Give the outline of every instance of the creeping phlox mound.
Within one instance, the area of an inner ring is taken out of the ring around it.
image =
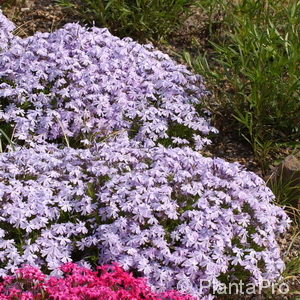
[[[52,277],[47,278],[39,269],[29,266],[25,266],[17,270],[15,276],[6,276],[0,284],[0,296],[2,300],[21,299],[37,299],[42,300],[46,299],[99,300],[116,300],[125,299],[129,300],[133,299],[140,300],[196,300],[193,297],[181,294],[175,291],[169,291],[157,294],[151,291],[151,289],[144,278],[134,278],[131,274],[126,272],[121,268],[116,265],[109,266],[105,265],[97,268],[97,273],[83,267],[80,267],[72,263],[67,263],[60,267],[62,274],[62,278]]]
[[[208,119],[200,116],[195,106],[206,93],[201,77],[190,73],[184,66],[176,64],[166,55],[150,46],[142,46],[128,38],[122,40],[111,35],[107,29],[92,28],[87,29],[77,24],[69,24],[53,33],[39,33],[20,41],[1,54],[0,65],[0,77],[2,81],[0,88],[0,96],[8,100],[3,106],[0,118],[14,126],[14,137],[19,140],[39,142],[54,140],[63,136],[71,138],[76,145],[80,142],[86,144],[125,130],[132,137],[148,146],[154,146],[156,141],[163,140],[168,143],[190,143],[199,149],[210,140],[201,136],[217,131],[208,124]]]
[[[0,124],[2,133],[12,137],[15,144],[6,148],[11,151],[0,154],[0,274],[4,275],[25,264],[55,273],[60,265],[70,261],[93,265],[117,262],[121,266],[146,278],[154,291],[179,290],[201,298],[212,299],[208,289],[200,289],[200,280],[219,282],[241,279],[259,284],[264,279],[275,280],[284,268],[275,237],[287,228],[289,221],[283,209],[273,205],[274,196],[258,176],[245,170],[238,163],[230,163],[218,158],[207,158],[195,151],[210,141],[205,136],[216,130],[209,125],[209,118],[200,115],[199,100],[206,93],[201,77],[191,74],[185,67],[178,65],[167,56],[149,46],[142,46],[129,39],[120,39],[113,36],[105,29],[87,29],[75,24],[70,24],[55,32],[35,35],[24,40],[10,37],[11,24],[0,14],[1,35],[10,39],[0,54]]]
[[[92,149],[81,150],[68,148],[58,149],[53,146],[44,146],[2,154],[0,158],[0,187],[2,203],[0,210],[1,222],[0,257],[2,272],[13,269],[25,263],[34,266],[45,266],[51,270],[63,263],[75,259],[88,261],[92,254],[98,256],[100,264],[116,261],[126,268],[136,270],[148,278],[150,284],[161,290],[182,286],[190,293],[197,294],[200,279],[217,280],[223,273],[234,274],[235,268],[244,270],[250,279],[258,283],[263,279],[275,279],[283,268],[274,234],[284,231],[287,224],[287,217],[282,209],[272,204],[273,196],[262,180],[253,173],[242,170],[238,164],[225,162],[221,159],[206,158],[188,148],[167,149],[163,147],[141,148],[136,143],[119,141],[103,143]]]

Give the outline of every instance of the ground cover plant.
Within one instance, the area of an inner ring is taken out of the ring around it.
[[[218,158],[206,158],[197,151],[209,142],[208,135],[217,131],[210,125],[208,114],[201,108],[201,99],[206,93],[202,78],[194,75],[184,67],[175,63],[167,56],[149,46],[143,46],[127,38],[122,40],[113,36],[105,29],[94,28],[88,29],[76,24],[70,24],[52,33],[39,33],[25,39],[10,37],[11,23],[2,17],[1,29],[4,37],[4,46],[0,55],[0,87],[1,105],[0,116],[3,152],[0,156],[0,237],[0,269],[3,276],[25,264],[41,268],[43,272],[54,274],[60,264],[72,261],[92,267],[101,264],[116,262],[125,269],[146,278],[154,292],[178,289],[202,299],[213,299],[209,289],[199,291],[199,281],[204,279],[222,283],[241,279],[258,285],[265,279],[275,281],[285,269],[275,237],[287,228],[289,220],[283,209],[274,205],[274,196],[263,180],[237,163],[230,163]]]
[[[283,210],[271,204],[272,194],[259,177],[241,169],[239,165],[227,163],[220,159],[205,158],[192,150],[186,149],[157,147],[143,149],[129,142],[119,140],[115,142],[99,144],[96,149],[78,150],[67,148],[61,150],[52,146],[21,150],[1,155],[1,187],[2,193],[1,224],[2,232],[0,257],[2,272],[13,269],[23,263],[52,270],[62,263],[73,259],[104,263],[117,261],[127,269],[137,270],[147,277],[152,285],[161,289],[170,289],[178,284],[184,284],[190,293],[197,294],[197,283],[202,279],[221,279],[222,274],[232,274],[236,268],[242,268],[245,280],[251,279],[258,283],[264,278],[274,280],[284,268],[275,238],[276,233],[283,232],[287,225],[288,220]]]
[[[60,266],[61,277],[48,277],[38,269],[30,266],[24,266],[23,268],[17,269],[14,275],[5,277],[0,284],[0,295],[2,300],[17,299],[34,299],[38,300],[49,299],[72,299],[77,300],[84,299],[88,300],[105,299],[117,300],[122,299],[132,299],[165,300],[169,299],[176,300],[193,300],[193,297],[181,294],[175,291],[170,291],[158,294],[151,291],[151,289],[144,278],[136,278],[115,264],[101,266],[94,272],[89,269],[78,266],[72,263],[68,263]]]
[[[7,46],[10,41],[12,40],[13,36],[11,32],[13,31],[15,27],[13,23],[10,21],[1,13],[0,16],[0,29],[1,27],[0,36],[1,47],[0,49],[2,50],[6,49]]]
[[[53,33],[38,34],[20,41],[3,54],[0,63],[1,89],[0,94],[3,98],[1,118],[13,126],[5,133],[10,137],[14,131],[14,139],[38,142],[54,140],[63,136],[70,141],[72,146],[79,147],[78,142],[89,143],[100,140],[114,133],[126,130],[130,136],[148,145],[153,145],[158,140],[167,144],[192,142],[197,150],[209,141],[202,136],[216,131],[209,123],[209,118],[202,113],[200,99],[207,93],[200,76],[194,75],[183,66],[175,63],[166,55],[150,46],[143,46],[129,39],[122,40],[113,36],[105,29],[94,28],[90,30],[72,23]]]

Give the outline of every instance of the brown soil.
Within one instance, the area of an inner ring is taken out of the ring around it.
[[[11,5],[4,6],[3,10],[6,16],[15,23],[17,27],[14,33],[22,37],[31,36],[37,31],[46,32],[51,32],[67,23],[72,22],[76,22],[72,15],[65,12],[56,4],[55,5],[55,0],[11,0]],[[8,1],[2,0],[4,4],[10,2]]]

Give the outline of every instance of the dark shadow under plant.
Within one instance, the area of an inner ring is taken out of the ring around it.
[[[90,24],[95,23],[97,26],[109,28],[115,34],[121,37],[128,36],[143,42],[150,40],[157,42],[166,38],[172,32],[176,30],[188,15],[190,8],[194,1],[188,0],[172,0],[168,1],[162,0],[57,0],[58,4],[68,9],[74,13],[79,14],[84,21]]]

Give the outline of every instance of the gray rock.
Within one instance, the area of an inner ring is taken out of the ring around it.
[[[277,186],[281,185],[282,189],[289,189],[289,194],[291,199],[286,199],[289,204],[295,207],[300,209],[300,151],[298,154],[292,155],[287,156],[277,168],[273,172],[269,179],[270,185],[277,185]]]

